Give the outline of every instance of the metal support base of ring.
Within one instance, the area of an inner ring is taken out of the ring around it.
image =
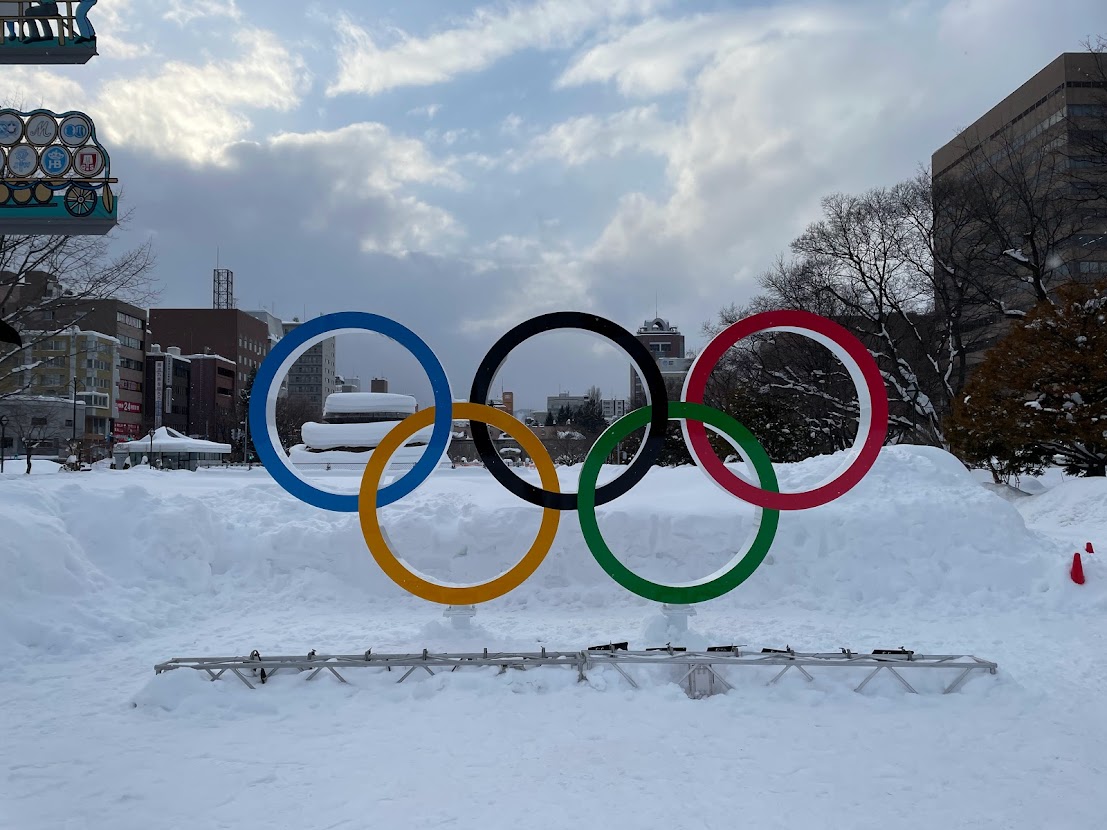
[[[869,670],[854,691],[861,692],[882,672],[893,676],[908,693],[918,694],[903,673],[927,668],[957,673],[943,688],[943,695],[960,689],[973,672],[997,674],[998,664],[970,655],[924,655],[901,649],[861,654],[845,649],[828,653],[805,653],[783,650],[742,651],[738,646],[718,646],[703,652],[692,652],[670,647],[641,651],[625,651],[626,643],[570,652],[490,652],[450,654],[443,653],[375,654],[371,650],[356,655],[321,655],[312,650],[307,656],[261,656],[256,650],[248,657],[176,658],[155,665],[155,674],[186,668],[206,673],[213,682],[229,671],[251,689],[281,672],[310,672],[307,681],[326,671],[343,683],[347,682],[341,671],[357,668],[372,668],[388,671],[406,669],[396,682],[402,682],[417,671],[433,676],[437,670],[453,672],[466,667],[495,667],[501,675],[509,669],[524,670],[540,667],[564,667],[577,671],[578,681],[585,681],[589,670],[604,666],[611,666],[633,688],[640,688],[631,670],[637,666],[672,666],[675,680],[691,698],[700,698],[735,688],[725,676],[731,669],[777,667],[781,668],[766,684],[773,687],[792,669],[810,682],[815,681],[812,670],[835,669]]]
[[[448,606],[442,615],[450,620],[452,627],[456,629],[469,629],[471,620],[477,614],[477,609],[475,605],[465,605],[461,606]]]

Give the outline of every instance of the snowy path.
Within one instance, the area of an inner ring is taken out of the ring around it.
[[[959,694],[909,696],[893,682],[880,681],[860,696],[827,674],[811,687],[795,676],[774,689],[748,684],[728,695],[691,702],[673,684],[632,691],[618,678],[602,674],[579,686],[570,671],[542,670],[496,678],[482,671],[410,680],[400,687],[378,674],[348,672],[350,687],[321,676],[305,691],[299,678],[279,678],[255,693],[235,681],[211,684],[183,670],[153,681],[152,662],[225,640],[256,644],[255,630],[286,632],[272,649],[296,645],[291,614],[266,619],[213,620],[205,631],[7,673],[0,684],[0,709],[9,715],[4,754],[7,818],[1,825],[22,828],[349,827],[388,826],[485,828],[591,826],[732,828],[739,822],[762,828],[1098,827],[1107,808],[1102,782],[1107,724],[1096,690],[1105,687],[1101,669],[1067,665],[1068,654],[1102,654],[1107,641],[1090,627],[1076,629],[1063,619],[1042,620],[1034,640],[1007,640],[1019,617],[1012,616],[955,621],[826,620],[775,618],[743,626],[755,640],[790,630],[801,647],[853,643],[888,632],[862,646],[918,641],[920,628],[935,650],[971,641],[1003,668],[999,677],[976,677]],[[639,628],[641,621],[627,615],[571,628],[558,618],[529,615],[498,642],[521,642],[520,623],[580,643],[581,636]],[[408,612],[410,638],[381,648],[439,641],[456,647],[464,642],[425,612]],[[311,616],[308,629],[335,631],[334,642],[363,643],[347,614]],[[494,631],[482,630],[472,640],[496,645]]]
[[[280,676],[259,690],[181,670],[155,678],[152,665],[170,657],[218,654],[376,651],[566,648],[629,638],[635,646],[659,645],[655,611],[602,578],[570,534],[524,590],[482,608],[468,635],[445,626],[438,609],[403,595],[375,570],[352,523],[280,500],[264,480],[136,475],[0,481],[0,639],[9,662],[0,679],[0,827],[4,830],[171,828],[360,828],[364,827],[535,828],[985,828],[1094,830],[1103,826],[1107,687],[1107,563],[1089,557],[1087,586],[1075,587],[1065,578],[1065,559],[1085,537],[1107,540],[1107,489],[1104,482],[1074,482],[1008,505],[932,454],[894,449],[859,489],[832,507],[784,522],[774,557],[745,587],[700,609],[691,626],[704,644],[746,643],[823,650],[905,646],[932,653],[969,651],[1000,664],[998,676],[979,675],[952,696],[937,694],[939,678],[910,677],[925,693],[913,697],[887,676],[855,695],[857,679],[823,672],[812,685],[791,674],[773,689],[764,686],[772,672],[739,676],[734,692],[692,702],[675,685],[639,675],[639,691],[611,672],[593,671],[582,685],[571,671],[461,672],[394,683],[395,673],[347,671],[348,686],[323,674],[304,689],[302,677]],[[390,520],[407,552],[446,551],[419,563],[435,572],[471,577],[502,565],[530,529],[498,491],[448,480]],[[712,548],[726,545],[740,523],[731,505],[687,485],[675,512],[643,495],[605,520],[636,551],[635,566],[662,575],[684,567],[702,570]],[[685,471],[661,471],[685,488]],[[451,514],[459,490],[474,496]]]

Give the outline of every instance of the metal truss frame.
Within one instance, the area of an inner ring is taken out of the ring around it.
[[[248,657],[218,657],[176,658],[154,665],[156,674],[184,668],[205,672],[213,682],[229,672],[253,690],[255,680],[264,683],[279,672],[310,672],[307,681],[326,671],[343,683],[347,682],[341,671],[354,668],[407,669],[396,682],[401,683],[418,670],[433,676],[436,669],[451,672],[467,667],[497,667],[501,675],[509,669],[520,670],[546,666],[575,668],[579,681],[587,680],[587,671],[594,667],[611,666],[634,688],[640,687],[628,670],[636,666],[671,666],[683,671],[678,682],[691,697],[703,697],[717,692],[716,684],[726,691],[734,688],[719,671],[724,668],[781,667],[767,685],[774,685],[793,668],[809,682],[815,680],[809,669],[871,669],[854,691],[859,693],[881,672],[891,673],[910,694],[919,693],[903,676],[904,670],[927,669],[958,670],[956,677],[942,690],[946,695],[959,689],[974,671],[996,675],[998,664],[970,655],[923,655],[902,649],[860,654],[847,649],[826,653],[765,649],[745,652],[736,646],[718,647],[701,653],[669,647],[642,651],[629,651],[621,644],[571,652],[539,651],[451,653],[374,653],[370,650],[356,655],[319,655],[314,650],[305,656],[261,656],[256,650]]]

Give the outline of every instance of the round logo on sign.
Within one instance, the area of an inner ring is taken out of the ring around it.
[[[12,110],[0,111],[0,145],[7,146],[15,145],[23,136],[23,124],[21,119]]]
[[[90,120],[84,115],[76,114],[68,116],[62,120],[59,133],[61,141],[68,146],[73,147],[81,145],[91,136],[92,128]]]
[[[53,116],[39,113],[33,116],[27,122],[26,131],[27,141],[37,146],[44,146],[51,143],[58,135],[58,125]]]
[[[64,147],[59,145],[55,145],[48,148],[42,153],[41,160],[41,166],[44,173],[48,176],[60,176],[65,174],[69,169],[71,162],[70,152]]]
[[[83,177],[89,178],[97,176],[103,169],[105,164],[104,154],[99,148],[88,146],[76,151],[73,166],[76,173]]]
[[[36,152],[32,147],[25,145],[20,145],[10,149],[8,157],[8,169],[15,177],[22,178],[28,177],[34,172],[38,165],[38,157]]]

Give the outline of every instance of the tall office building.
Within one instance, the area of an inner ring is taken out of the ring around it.
[[[288,398],[298,398],[308,401],[321,418],[326,398],[333,392],[336,373],[336,340],[332,336],[312,346],[297,359],[288,372]],[[297,319],[282,323],[286,335],[298,327],[302,323]]]
[[[1104,162],[1082,157],[1080,137],[1088,131],[1103,131],[1107,125],[1107,54],[1063,53],[938,150],[932,155],[932,176],[937,194],[942,184],[992,169],[1001,173],[1010,167],[1011,158],[1019,156],[1031,160],[1032,179],[1050,182],[1054,189],[1037,197],[1053,205],[1066,205],[1070,197],[1080,197],[1080,169]],[[1076,221],[1073,234],[1053,229],[1038,234],[1055,242],[1047,261],[1057,262],[1053,272],[1062,279],[1107,276],[1107,216],[1102,207],[1089,205],[1073,214]],[[1006,329],[1006,322],[998,314],[982,313],[982,305],[969,316],[981,319],[983,330],[974,349],[980,351],[994,343]],[[1003,298],[1006,306],[1026,310],[1036,299],[1030,287],[1008,279],[1010,290]],[[1042,239],[1031,237],[1028,226],[1025,238],[1011,238],[1009,256],[1026,256],[1020,250],[1032,238],[1041,246]],[[1019,173],[1015,178],[1021,182],[1029,174]],[[1036,186],[1032,181],[1026,185],[1031,191]],[[1012,189],[1012,199],[1020,195]]]
[[[676,326],[672,326],[667,320],[658,317],[651,320],[646,320],[636,333],[636,339],[647,347],[657,362],[668,389],[670,401],[677,399],[685,377],[691,365],[692,359],[685,356],[685,338]],[[636,409],[647,405],[646,395],[641,379],[633,367],[630,370],[630,409]]]

